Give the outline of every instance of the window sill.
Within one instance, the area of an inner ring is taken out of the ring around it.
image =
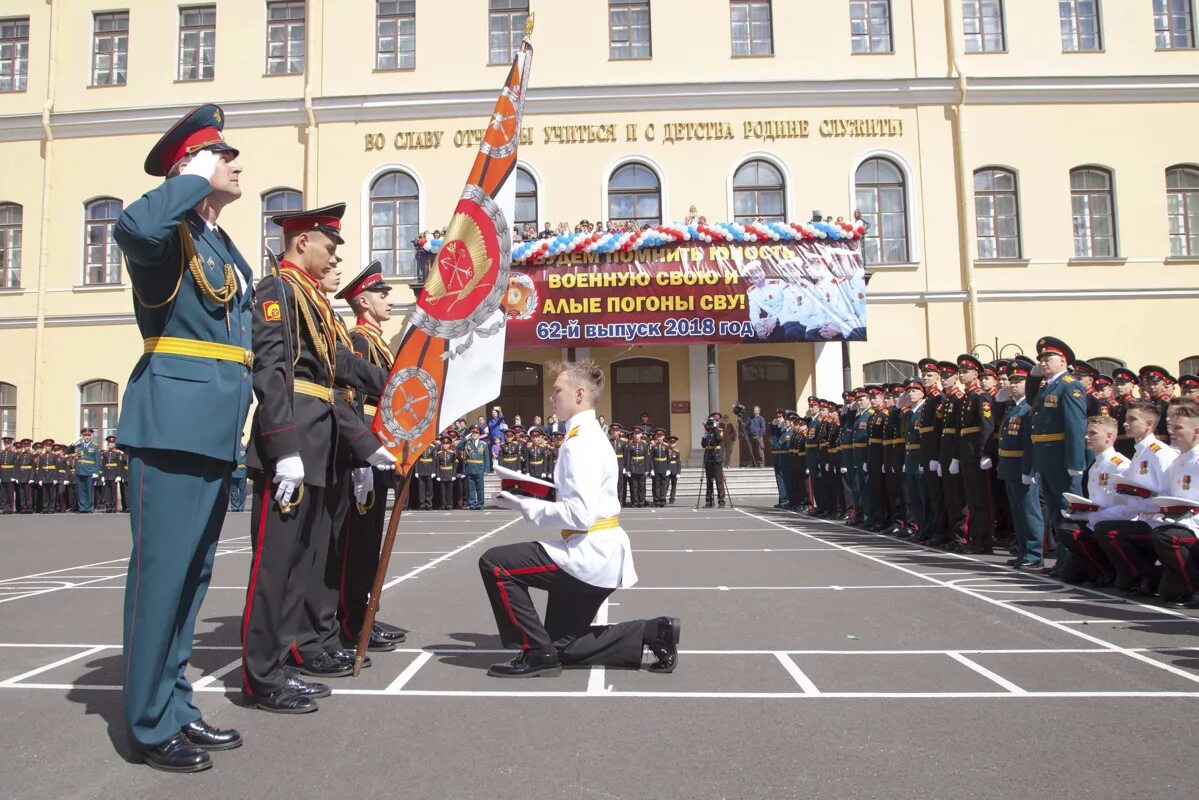
[[[1195,255],[1191,256],[1170,256],[1165,259],[1165,264],[1184,265],[1199,264],[1199,255]]]
[[[127,86],[127,82],[125,83],[97,84],[91,84],[87,86],[87,89],[103,89],[124,88]]]
[[[895,56],[895,50],[891,50],[889,51],[851,51],[851,56]]]
[[[174,79],[173,84],[177,85],[213,83],[215,80],[215,76],[211,78],[180,79]]]
[[[648,62],[653,60],[653,56],[641,57],[614,57],[610,56],[608,60],[609,63],[628,62]]]
[[[733,60],[744,60],[765,59],[774,58],[776,54],[772,53],[767,54],[755,54],[741,55],[731,54],[730,57]]]
[[[901,263],[886,263],[870,264],[864,265],[866,271],[917,271],[921,266],[921,262],[903,262]]]
[[[1127,262],[1127,258],[1121,257],[1105,258],[1071,258],[1066,262],[1067,266],[1124,266]]]
[[[964,51],[962,55],[969,56],[1006,55],[1010,52],[1004,49],[1002,50],[994,50],[972,51]]]
[[[377,67],[372,70],[372,74],[412,73],[417,69],[414,67],[404,67],[382,68]]]
[[[16,94],[20,94],[27,93],[28,89],[26,87],[18,89],[13,89],[0,91],[0,95]]]
[[[1173,52],[1177,51],[1184,52],[1195,52],[1197,48],[1193,46],[1191,47],[1172,47],[1160,48],[1162,47],[1155,48],[1155,52]]]
[[[265,73],[261,76],[264,78],[292,78],[303,77],[304,72]]]
[[[1014,267],[1019,268],[1024,268],[1030,266],[1031,262],[1029,259],[1020,258],[1018,259],[976,259],[974,262],[974,267],[993,268]]]
[[[122,292],[130,287],[126,284],[120,284],[78,285],[71,287],[70,291],[78,293],[113,292]]]
[[[8,287],[0,288],[0,295],[23,295],[31,290],[19,286],[17,287]]]
[[[1101,48],[1100,49],[1076,50],[1063,50],[1062,55],[1086,55],[1105,54],[1106,50]]]

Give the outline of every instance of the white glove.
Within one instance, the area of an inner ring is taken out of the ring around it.
[[[381,447],[367,458],[368,464],[382,471],[391,470],[395,469],[396,457],[384,447]]]
[[[106,478],[102,477],[101,476],[100,481],[101,485],[106,485]]]
[[[991,469],[993,465],[992,459],[988,457],[983,457],[980,461],[980,469],[985,471]]]
[[[949,467],[949,474],[956,475],[960,473],[960,464],[959,460],[955,458],[951,460]]]
[[[623,469],[623,474],[626,476],[630,476],[630,474],[629,470],[625,469],[624,471]]]
[[[273,482],[279,484],[275,494],[275,499],[280,502],[290,502],[294,493],[303,482],[305,476],[303,463],[300,454],[296,452],[282,457],[277,461]]]
[[[938,460],[934,460],[929,461],[929,469],[938,475],[942,474],[941,473],[941,466]]]
[[[864,473],[868,473],[868,465],[863,463],[862,468],[862,472]]]
[[[649,473],[650,478],[655,476],[655,472],[656,471],[652,470]]]
[[[1084,472],[1080,470],[1068,470],[1069,476],[1074,477],[1081,476]]]
[[[373,481],[371,467],[361,467],[352,469],[351,474],[353,486],[353,491],[356,502],[360,504],[365,504],[373,487]]]
[[[1035,484],[1035,477],[1032,475],[1021,474],[1021,478],[1022,484],[1026,486],[1031,486]]]
[[[201,150],[194,155],[186,166],[182,169],[180,174],[189,175],[197,175],[211,181],[221,159],[216,153],[209,150]]]
[[[846,467],[841,467],[840,470],[841,474],[846,474],[848,470],[847,469]]]
[[[44,485],[43,481],[39,480],[38,483],[39,487],[40,486]]]
[[[496,506],[503,509],[512,510],[521,510],[521,499],[505,491],[501,491],[494,495],[493,500]]]
[[[924,472],[924,467],[922,466],[918,466],[918,474],[923,476]]]
[[[113,480],[118,483],[122,482],[122,478],[121,477],[117,477]]]

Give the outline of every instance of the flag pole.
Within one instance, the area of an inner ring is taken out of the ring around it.
[[[402,513],[407,504],[411,483],[411,472],[401,478],[397,490],[371,591],[369,601],[358,636],[353,666],[353,676],[357,677],[360,673],[366,653],[375,618],[380,606],[380,599],[389,564],[390,558]]]

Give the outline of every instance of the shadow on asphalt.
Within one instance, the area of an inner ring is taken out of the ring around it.
[[[452,633],[449,637],[455,641],[447,644],[430,645],[426,650],[458,650],[462,652],[450,653],[438,653],[438,660],[444,664],[465,668],[485,670],[497,662],[508,660],[503,654],[493,652],[477,653],[471,651],[478,650],[494,651],[505,649],[498,635],[475,633]]]
[[[68,701],[82,705],[85,715],[99,715],[105,722],[109,739],[115,752],[127,763],[141,763],[142,759],[128,741],[122,704],[122,693],[118,691],[97,691],[73,687],[66,695]],[[120,653],[89,661],[86,665],[88,671],[79,677],[77,681],[78,686],[101,685],[122,685],[123,657]]]

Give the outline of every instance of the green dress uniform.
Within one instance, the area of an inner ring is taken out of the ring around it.
[[[788,471],[790,467],[790,428],[786,421],[784,409],[778,409],[774,420],[769,425],[769,448],[775,476],[778,495],[778,503],[775,508],[786,508],[790,504]]]
[[[165,742],[202,715],[194,705],[186,670],[191,654],[194,625],[210,579],[217,544],[226,511],[228,486],[251,398],[250,347],[253,270],[224,231],[210,225],[193,209],[213,191],[209,180],[197,175],[182,174],[169,178],[127,207],[114,226],[114,237],[126,257],[134,293],[134,311],[145,349],[130,374],[121,406],[118,442],[129,455],[131,550],[124,604],[124,710],[133,743],[147,750]],[[191,149],[184,141],[201,142],[194,147],[237,152],[222,141],[222,110],[209,104],[190,113],[160,140],[147,158],[146,172],[162,178]],[[97,467],[95,446],[77,448],[81,512],[91,508],[90,477]]]
[[[1000,427],[998,450],[997,474],[1003,482],[1012,517],[1019,566],[1039,566],[1043,561],[1042,542],[1044,523],[1038,488],[1035,482],[1025,484],[1023,465],[1025,453],[1031,448],[1031,408],[1025,399],[1010,405]],[[1022,369],[1026,375],[1028,366],[1020,367],[1013,365],[1013,369]]]
[[[100,466],[100,451],[98,445],[93,441],[81,441],[75,448],[76,462],[76,493],[79,513],[92,513],[95,504],[94,485],[94,477],[98,474]],[[86,428],[81,433],[85,431],[89,436],[93,429]]]
[[[247,493],[247,450],[244,442],[239,444],[237,462],[232,472],[229,492],[230,510],[234,512],[244,512]]]

